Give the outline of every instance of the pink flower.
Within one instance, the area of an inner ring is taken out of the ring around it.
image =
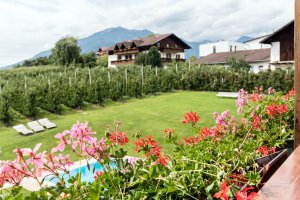
[[[269,87],[268,90],[268,94],[270,95],[275,93],[275,90],[271,87]]]

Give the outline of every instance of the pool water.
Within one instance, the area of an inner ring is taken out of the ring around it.
[[[80,172],[81,172],[81,178],[82,182],[92,182],[94,181],[94,177],[97,171],[99,171],[103,172],[103,168],[101,164],[97,162],[93,162],[95,163],[90,163],[90,171],[86,165],[77,168],[71,169],[69,172],[69,174],[62,173],[58,176],[61,177],[63,177],[67,186],[68,186],[68,179],[70,179],[70,177],[74,177],[75,176]],[[46,178],[46,183],[47,181],[48,185],[55,185],[59,180],[58,178],[54,178],[49,176],[49,177]],[[115,163],[111,163],[110,166],[114,168],[116,167]],[[93,174],[93,170],[95,168],[94,172]]]

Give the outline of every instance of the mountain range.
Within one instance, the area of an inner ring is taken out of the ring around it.
[[[121,41],[144,37],[154,33],[146,29],[142,30],[137,30],[129,29],[119,26],[117,27],[109,28],[95,33],[89,36],[84,38],[78,39],[78,45],[81,49],[81,53],[96,52],[98,51],[99,47],[107,47],[111,46],[116,43]],[[191,48],[185,52],[186,54],[186,58],[193,56],[199,57],[199,45],[205,43],[212,42],[208,40],[204,40],[199,42],[195,42],[187,41],[183,39]],[[43,51],[33,56],[32,58],[45,57],[51,55],[51,49]],[[251,38],[247,36],[242,36],[238,41],[242,42]],[[21,64],[23,61],[3,68],[11,68],[17,64]]]

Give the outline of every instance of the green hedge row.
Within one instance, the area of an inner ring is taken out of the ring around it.
[[[261,72],[257,74],[245,72],[236,72],[216,66],[190,66],[186,63],[180,64],[171,64],[167,69],[135,66],[128,66],[117,69],[109,69],[100,67],[96,67],[91,69],[85,68],[67,68],[54,66],[25,68],[1,71],[0,76],[1,97],[0,98],[0,118],[3,122],[8,123],[12,120],[12,111],[16,111],[27,117],[35,117],[38,113],[38,107],[51,112],[60,114],[64,106],[72,108],[79,108],[86,102],[97,104],[101,104],[108,99],[115,101],[124,98],[134,97],[135,98],[146,95],[175,90],[212,91],[232,91],[237,92],[241,87],[250,90],[257,86],[262,86],[266,89],[272,87],[278,91],[286,92],[293,87],[293,70],[284,71],[280,70]]]

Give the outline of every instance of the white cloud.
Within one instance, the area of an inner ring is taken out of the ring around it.
[[[216,1],[198,0],[124,0],[66,0],[62,1],[58,0],[0,0],[0,66],[11,64],[30,57],[43,50],[50,49],[58,39],[65,35],[72,35],[80,38],[87,36],[103,29],[115,26],[122,26],[127,28],[144,29],[148,29],[154,32],[161,33],[173,32],[183,38],[190,41],[200,41],[206,39],[236,39],[242,35],[249,35],[254,36],[269,32],[283,25],[293,18],[293,0],[220,0]]]

